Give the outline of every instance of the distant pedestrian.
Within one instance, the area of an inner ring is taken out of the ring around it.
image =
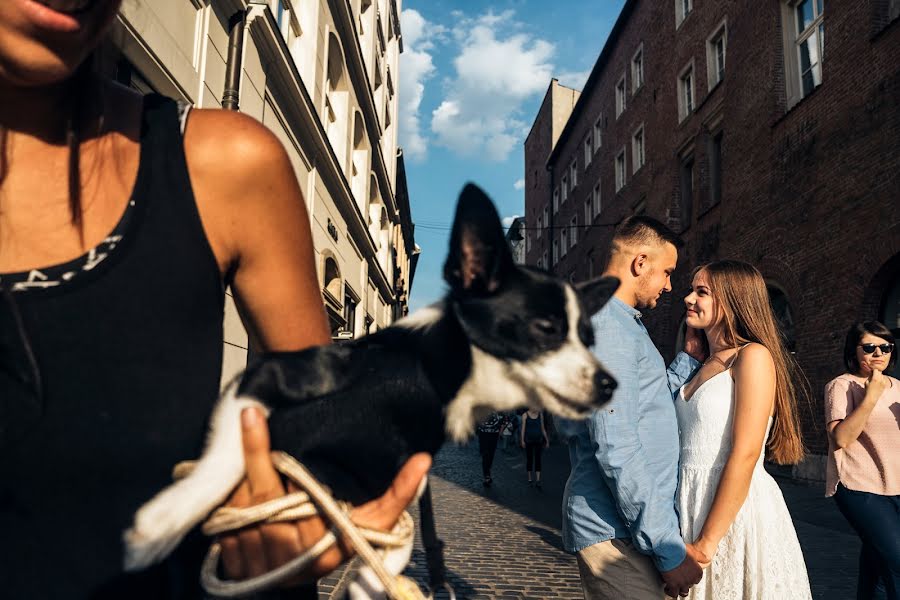
[[[853,324],[847,335],[844,350],[844,362],[848,371],[827,384],[825,390],[825,415],[828,433],[829,451],[826,480],[826,496],[834,496],[840,510],[861,538],[857,595],[858,600],[873,599],[879,579],[883,581],[889,600],[900,599],[900,450],[900,380],[882,374],[893,368],[897,362],[895,336],[882,324],[875,321]]]
[[[521,415],[520,444],[526,451],[526,468],[528,484],[541,488],[541,459],[542,449],[549,446],[549,441],[544,424],[543,412],[534,409],[530,409]],[[534,472],[534,481],[531,477]]]
[[[491,414],[488,418],[477,427],[477,432],[479,447],[479,451],[482,459],[483,487],[490,487],[492,484],[491,470],[500,434],[506,426],[507,419],[505,415],[496,412]]]

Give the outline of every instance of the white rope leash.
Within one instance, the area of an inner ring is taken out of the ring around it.
[[[260,576],[240,581],[222,580],[217,575],[221,544],[212,543],[201,569],[201,582],[206,591],[217,596],[230,598],[255,593],[275,586],[302,572],[338,540],[338,535],[344,536],[381,582],[389,598],[393,600],[426,600],[425,596],[414,581],[404,576],[395,576],[388,572],[381,557],[371,544],[386,548],[396,548],[410,543],[414,534],[414,525],[411,517],[405,510],[390,533],[359,527],[349,517],[350,505],[333,499],[328,489],[318,482],[304,466],[284,452],[274,451],[271,455],[275,468],[306,491],[296,492],[253,506],[244,508],[222,507],[216,510],[203,525],[204,534],[212,536],[259,524],[292,521],[316,515],[320,513],[332,523],[331,529],[314,545],[290,561]],[[176,478],[186,475],[194,465],[190,463],[182,463],[175,468]]]

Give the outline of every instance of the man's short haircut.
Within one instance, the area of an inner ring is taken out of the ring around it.
[[[624,246],[634,246],[647,245],[660,246],[666,243],[670,243],[677,248],[683,246],[682,240],[668,227],[659,221],[651,217],[642,215],[628,217],[616,227],[612,241],[612,253]]]

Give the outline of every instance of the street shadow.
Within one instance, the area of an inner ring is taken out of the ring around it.
[[[539,536],[543,542],[560,551],[565,551],[561,537],[556,532],[556,531],[544,528],[532,526],[526,526],[526,530]]]
[[[428,577],[426,557],[424,551],[418,548],[414,548],[410,562],[403,574],[415,580],[423,590],[428,589]],[[447,581],[453,589],[457,598],[462,599],[474,597],[478,591],[463,577],[454,571],[448,570],[445,575]],[[450,597],[448,592],[444,590],[438,590],[433,597],[436,600],[446,599]]]

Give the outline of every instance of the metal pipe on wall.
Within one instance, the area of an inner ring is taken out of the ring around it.
[[[240,11],[233,14],[229,20],[229,38],[224,89],[222,100],[222,109],[239,111],[240,84],[243,52],[243,39],[246,15],[245,11]]]

